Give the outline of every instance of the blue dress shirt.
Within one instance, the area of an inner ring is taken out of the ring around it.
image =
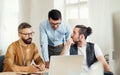
[[[71,31],[72,33],[71,28],[71,26],[65,22],[63,21],[61,21],[61,23],[57,29],[55,30],[53,30],[49,21],[50,20],[47,20],[43,21],[40,25],[40,41],[41,49],[44,60],[45,61],[49,61],[48,52],[48,45],[52,46],[56,46],[64,43],[71,37]]]

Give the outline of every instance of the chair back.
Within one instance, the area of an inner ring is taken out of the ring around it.
[[[0,72],[2,72],[3,68],[4,56],[5,55],[0,55]]]

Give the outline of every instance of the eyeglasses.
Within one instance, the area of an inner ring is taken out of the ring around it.
[[[55,25],[59,26],[61,23],[61,19],[55,20],[54,20],[50,18],[49,21],[52,26],[57,26]]]
[[[62,22],[58,23],[51,23],[51,25],[55,26],[56,25],[60,25],[61,23]]]
[[[19,33],[24,35],[27,36],[33,36],[34,32],[29,33],[25,33],[19,32]]]

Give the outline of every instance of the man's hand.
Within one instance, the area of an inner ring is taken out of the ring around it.
[[[48,61],[46,62],[45,63],[45,68],[49,68],[49,66],[50,62]]]
[[[71,37],[69,40],[68,39],[64,46],[62,50],[61,51],[60,55],[64,55],[68,54],[69,51],[68,50],[72,44],[74,44],[73,40],[72,39]]]
[[[74,44],[74,42],[72,38],[70,38],[67,42],[66,44],[70,46],[72,44]]]
[[[29,73],[30,72],[34,73],[40,70],[33,65],[31,65],[27,67]]]
[[[34,67],[35,67],[41,71],[45,70],[45,64],[41,64],[39,65],[34,65]]]

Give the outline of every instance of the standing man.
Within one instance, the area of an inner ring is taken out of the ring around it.
[[[45,68],[44,62],[43,61],[38,52],[38,50],[35,44],[33,43],[32,42],[32,37],[34,32],[32,30],[31,25],[30,25],[27,23],[21,23],[18,28],[18,30],[19,40],[18,40],[14,42],[8,47],[5,57],[4,62],[4,66],[3,71],[11,72],[9,71],[18,72],[36,72],[40,70],[44,70]],[[36,65],[31,65],[32,60],[34,60],[35,64]]]
[[[42,52],[43,57],[45,62],[46,68],[49,68],[49,64],[50,56],[53,55],[60,55],[62,48],[63,50],[64,44],[67,40],[68,41],[71,35],[71,29],[70,25],[63,21],[62,19],[61,12],[59,10],[53,9],[49,11],[48,16],[48,20],[46,20],[40,24],[40,41]]]

